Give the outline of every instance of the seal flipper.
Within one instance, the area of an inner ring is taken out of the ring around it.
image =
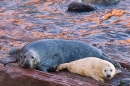
[[[11,48],[9,52],[9,54],[10,56],[5,57],[0,60],[0,63],[4,64],[4,66],[8,64],[9,63],[13,63],[17,62],[17,57],[16,59],[17,53],[18,53],[20,49],[16,48]]]
[[[46,67],[42,66],[38,66],[40,67],[35,68],[41,71],[48,72]]]
[[[114,66],[115,64],[115,67],[121,68],[121,67],[120,63],[114,60],[110,59],[110,61]]]
[[[15,63],[17,61],[15,60],[16,61],[11,60],[3,63],[4,65],[5,66],[10,63]]]
[[[46,71],[51,72],[55,72],[57,67],[51,67]]]
[[[8,56],[10,57],[5,57],[0,59],[0,63],[4,64],[5,67],[8,63],[15,63],[16,62],[16,58],[12,57]]]
[[[115,67],[121,68],[121,67],[120,63],[114,60],[113,60],[103,53],[102,52],[103,58],[103,59],[108,61],[112,63]]]
[[[9,52],[9,55],[13,55],[17,53],[20,49],[16,48],[11,48]]]

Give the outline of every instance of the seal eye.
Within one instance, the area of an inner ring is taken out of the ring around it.
[[[26,56],[23,57],[26,58]]]
[[[33,58],[35,57],[31,56],[32,59],[35,59]]]
[[[112,68],[110,71],[112,72]]]
[[[103,71],[106,72],[106,70]]]

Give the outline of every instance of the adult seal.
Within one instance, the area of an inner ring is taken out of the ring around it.
[[[42,39],[28,44],[23,47],[24,48],[17,50],[19,49],[14,49],[10,51],[10,54],[14,56],[17,59],[14,61],[17,61],[20,67],[27,68],[31,68],[36,69],[47,72],[54,71],[56,70],[57,66],[59,66],[61,64],[66,63],[83,58],[88,57],[95,57],[103,59],[108,61],[115,65],[117,67],[121,67],[121,66],[118,62],[113,60],[106,55],[102,52],[96,48],[90,45],[83,42],[78,41],[74,40],[70,40],[54,39]],[[11,62],[7,62],[3,64],[6,64]]]

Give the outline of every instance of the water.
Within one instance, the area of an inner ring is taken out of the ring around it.
[[[115,49],[119,47],[122,46],[127,49],[128,48],[129,50],[130,30],[130,4],[129,0],[122,0],[118,3],[108,6],[97,6],[98,10],[90,12],[76,13],[69,12],[68,13],[67,8],[70,3],[76,0],[1,0],[0,3],[0,34],[1,40],[0,44],[4,47],[1,48],[1,52],[8,52],[9,49],[14,46],[16,47],[20,47],[20,48],[29,42],[36,39],[47,38],[55,38],[68,39],[72,39],[81,40],[91,44],[96,44],[99,49],[101,45],[104,48],[100,49],[105,52],[110,55],[115,55],[115,53],[113,53],[108,52],[109,49],[113,52],[113,48]],[[130,55],[127,55],[128,51],[122,53],[117,49],[117,53],[122,59],[126,58],[130,58]],[[112,40],[114,41],[110,43],[111,39]],[[114,47],[111,47],[111,45],[114,45]]]
[[[108,6],[97,6],[98,10],[90,12],[89,13],[85,12],[81,13],[77,13],[67,12],[67,8],[70,3],[75,0],[1,0],[0,3],[0,31],[1,43],[0,43],[3,47],[1,50],[1,52],[5,50],[7,52],[12,46],[21,47],[25,45],[27,43],[34,39],[47,38],[54,38],[71,39],[82,40],[91,44],[96,44],[99,46],[103,46],[103,50],[109,54],[113,54],[107,51],[107,49],[111,49],[110,45],[115,45],[112,48],[120,47],[120,45],[129,48],[130,32],[130,13],[129,15],[130,9],[130,4],[129,0],[122,0],[118,3]],[[125,56],[123,51],[122,55],[117,49],[117,51],[122,58],[129,58],[130,56],[126,54]],[[109,45],[106,45],[112,40],[114,41]],[[126,51],[127,54],[130,51]]]

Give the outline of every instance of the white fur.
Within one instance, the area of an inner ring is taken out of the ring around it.
[[[82,59],[70,62],[71,63],[65,63],[58,66],[57,71],[67,68],[65,69],[68,69],[70,72],[79,74],[94,78],[95,80],[104,82],[104,79],[110,79],[116,74],[122,72],[120,71],[115,69],[114,65],[111,63],[105,60],[100,59],[95,57],[89,57]],[[112,76],[108,78],[107,75],[108,75]]]

